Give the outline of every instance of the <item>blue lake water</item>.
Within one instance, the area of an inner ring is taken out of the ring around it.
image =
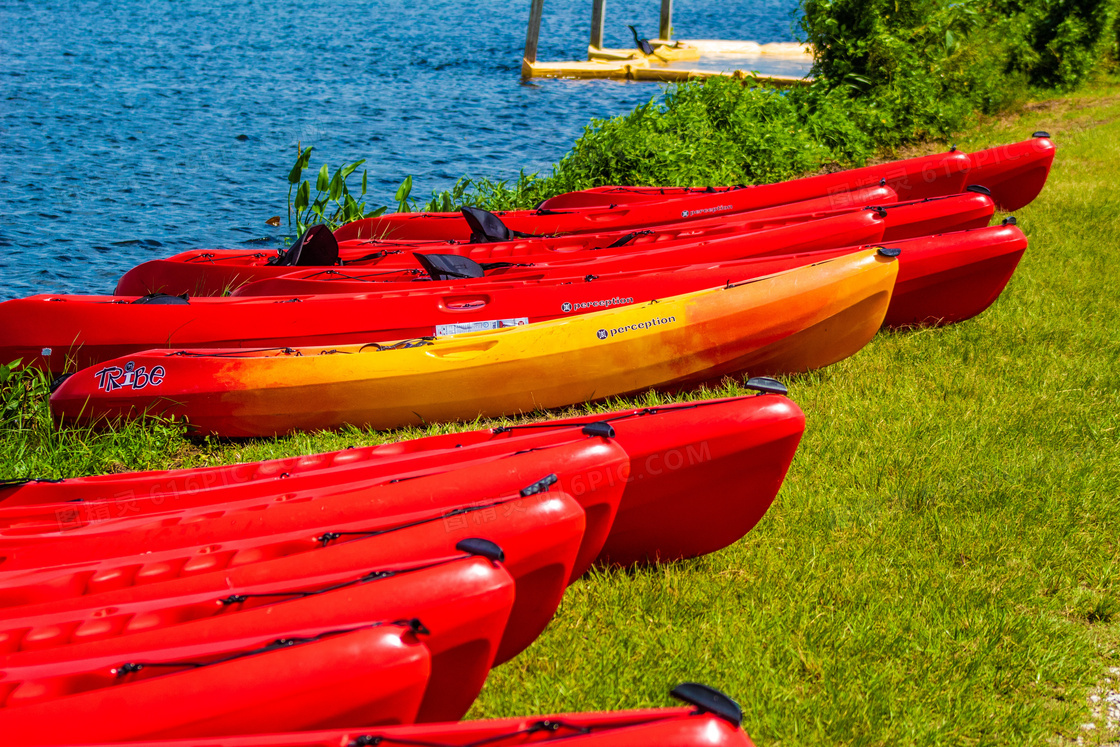
[[[373,204],[387,203],[405,175],[415,178],[414,198],[448,187],[461,175],[514,178],[520,170],[544,171],[567,151],[591,118],[618,115],[660,94],[658,84],[618,81],[518,80],[529,0],[373,2],[310,0],[292,5],[249,0],[80,2],[71,0],[0,1],[0,207],[0,299],[42,292],[111,292],[117,278],[136,263],[196,247],[277,245],[289,229],[266,226],[269,216],[286,214],[287,175],[299,143],[315,145],[312,165],[367,159]],[[673,9],[676,37],[787,41],[792,39],[798,0],[684,0]],[[591,0],[546,0],[538,60],[581,59],[586,52]],[[659,1],[607,3],[606,46],[632,46],[626,24],[635,24],[644,36],[656,36]]]

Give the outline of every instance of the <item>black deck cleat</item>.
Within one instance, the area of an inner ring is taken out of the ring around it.
[[[744,386],[749,389],[759,392],[759,394],[777,394],[784,395],[788,394],[788,388],[780,382],[774,379],[766,377],[752,377],[746,382]]]
[[[520,497],[526,497],[548,491],[549,487],[558,482],[558,476],[553,473],[520,490]]]
[[[742,722],[742,711],[740,705],[723,693],[706,685],[691,682],[678,685],[671,691],[670,695],[681,701],[697,707],[699,711],[713,714],[729,722],[738,727]]]
[[[484,557],[495,562],[502,562],[505,558],[504,551],[495,543],[489,540],[478,538],[467,538],[462,540],[455,545],[455,549],[473,555]]]
[[[613,427],[609,422],[602,421],[586,424],[582,429],[583,434],[589,436],[598,436],[606,438],[615,438],[616,433]]]

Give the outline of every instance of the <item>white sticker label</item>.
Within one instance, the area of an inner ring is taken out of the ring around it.
[[[436,325],[435,332],[437,337],[452,335],[470,332],[492,330],[528,324],[528,317],[516,318],[493,320],[487,320],[441,325]]]

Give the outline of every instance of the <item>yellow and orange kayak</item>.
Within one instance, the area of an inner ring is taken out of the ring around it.
[[[870,249],[750,281],[564,319],[441,338],[358,345],[251,350],[149,350],[84,369],[64,381],[50,398],[55,417],[69,423],[134,416],[147,412],[185,417],[201,433],[236,437],[272,435],[353,424],[381,429],[425,422],[474,419],[558,407],[656,388],[678,389],[739,374],[759,375],[799,372],[831,364],[862,349],[883,322],[898,271],[897,250]]]

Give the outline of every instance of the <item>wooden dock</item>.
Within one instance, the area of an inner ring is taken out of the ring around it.
[[[590,41],[587,61],[537,62],[536,57],[544,0],[532,0],[521,72],[522,78],[622,79],[644,81],[679,82],[721,76],[753,81],[761,85],[784,87],[809,84],[811,77],[755,71],[778,63],[799,65],[807,70],[812,62],[811,49],[796,43],[761,44],[751,41],[709,40],[672,41],[672,0],[661,0],[659,38],[647,40],[649,53],[636,49],[609,49],[602,46],[605,17],[605,0],[593,0]]]

